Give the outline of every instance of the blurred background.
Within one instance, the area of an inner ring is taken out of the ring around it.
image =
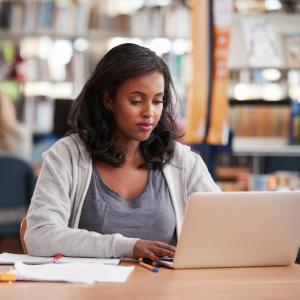
[[[17,236],[20,221],[25,214],[42,162],[41,154],[68,131],[67,117],[71,105],[99,60],[110,48],[125,42],[133,42],[150,48],[163,58],[170,68],[177,93],[178,126],[184,135],[180,141],[189,145],[203,156],[214,178],[223,191],[254,190],[300,190],[300,1],[291,0],[105,0],[9,0],[0,2],[0,251],[21,252]]]

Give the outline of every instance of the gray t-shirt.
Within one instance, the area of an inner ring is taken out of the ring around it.
[[[82,210],[79,223],[79,228],[106,234],[119,233],[127,237],[142,238],[140,239],[161,241],[169,244],[176,245],[177,241],[176,234],[176,222],[175,215],[168,187],[164,176],[161,170],[150,170],[150,172],[146,188],[137,198],[127,201],[107,186],[103,180],[97,168],[93,166],[92,176]]]

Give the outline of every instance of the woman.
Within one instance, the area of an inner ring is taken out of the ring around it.
[[[31,155],[31,140],[29,132],[17,119],[15,110],[14,106],[12,102],[8,97],[1,93],[0,94],[0,155],[10,155],[18,157],[25,160],[29,160]]]
[[[194,191],[218,191],[201,158],[176,141],[176,130],[171,92],[173,86],[168,67],[152,50],[133,44],[123,44],[112,49],[101,60],[75,102],[70,118],[73,134],[57,142],[45,155],[41,172],[27,217],[28,224],[25,239],[30,254],[51,256],[58,252],[68,256],[95,257],[127,257],[155,259],[160,256],[173,256],[188,197]]]

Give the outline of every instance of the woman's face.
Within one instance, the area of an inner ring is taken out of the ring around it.
[[[112,111],[116,125],[116,132],[115,132],[117,141],[124,141],[124,142],[132,140],[141,142],[147,140],[159,121],[163,110],[164,82],[164,78],[162,74],[158,72],[154,72],[132,78],[127,80],[121,84],[114,99],[109,99],[105,100],[105,107]]]

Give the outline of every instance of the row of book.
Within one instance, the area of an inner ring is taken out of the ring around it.
[[[219,174],[230,173],[235,172],[235,176],[234,180],[229,181],[218,181],[218,185],[219,185],[222,191],[291,191],[300,190],[300,174],[296,172],[286,171],[279,171],[269,174],[252,174],[250,169],[235,167],[223,168],[225,167],[217,167],[217,175]],[[219,178],[221,180],[224,178]]]
[[[34,56],[23,59],[20,56],[20,47],[12,41],[7,41],[0,43],[0,80],[18,80],[17,77],[22,77],[22,81],[63,81],[73,81],[77,74],[82,74],[87,75],[84,71],[86,68],[85,60],[80,57],[87,55],[82,52],[78,52],[74,51],[70,58],[70,62],[66,64],[60,64],[56,63],[50,64],[49,60],[41,59],[37,53]]]
[[[90,43],[88,51],[81,52],[73,50],[68,63],[59,63],[57,58],[54,63],[51,58],[53,54],[49,55],[48,59],[41,58],[39,54],[38,42],[34,40],[32,44],[29,40],[27,44],[21,43],[19,50],[25,55],[25,48],[29,48],[30,52],[26,53],[27,57],[19,61],[17,71],[24,82],[46,81],[53,82],[73,82],[75,89],[75,95],[79,92],[85,81],[89,75],[94,69],[98,62],[107,50],[107,43]],[[161,55],[169,67],[171,72],[178,97],[180,99],[179,108],[181,115],[185,115],[185,105],[187,94],[187,87],[190,81],[191,67],[191,58],[189,54],[185,53],[178,55],[172,52],[168,52]],[[8,46],[0,43],[0,75],[2,74],[0,80],[13,80],[16,78],[12,76],[12,69],[16,69],[15,67],[18,54],[17,47],[15,43],[11,41]],[[6,56],[11,56],[12,65],[8,64]]]
[[[238,182],[240,186],[244,186],[245,190],[258,191],[281,191],[300,190],[300,179],[299,174],[294,172],[282,171],[278,171],[272,174],[250,174],[241,176]]]
[[[133,14],[130,23],[130,30],[133,36],[141,36],[147,33],[152,36],[188,37],[190,37],[191,33],[191,14],[190,10],[187,6],[178,4],[179,3],[174,3],[170,5],[165,7],[154,7],[152,8],[144,7]]]
[[[33,57],[35,58],[30,58],[25,60],[22,67],[23,73],[26,81],[73,81],[73,75],[72,64],[75,62],[72,59],[71,62],[65,65],[50,65],[48,61],[37,57]]]
[[[4,0],[0,2],[0,28],[7,30],[13,34],[21,33],[28,34],[49,34],[72,35],[81,36],[88,35],[90,30],[97,30],[105,32],[113,32],[127,34],[135,36],[159,36],[186,37],[190,36],[190,25],[191,17],[189,8],[179,2],[173,3],[167,6],[143,7],[131,14],[108,15],[104,5],[98,1],[68,1],[68,5],[58,5],[58,1],[51,0],[39,1],[14,1]]]
[[[235,136],[270,137],[274,136],[281,137],[289,138],[289,128],[291,113],[290,106],[269,106],[239,105],[231,107],[230,114],[230,124]]]
[[[0,28],[8,30],[12,33],[34,33],[41,34],[46,33],[73,34],[84,34],[88,26],[88,6],[83,4],[75,4],[71,2],[66,6],[58,6],[55,1],[45,0],[47,1],[0,1]]]

